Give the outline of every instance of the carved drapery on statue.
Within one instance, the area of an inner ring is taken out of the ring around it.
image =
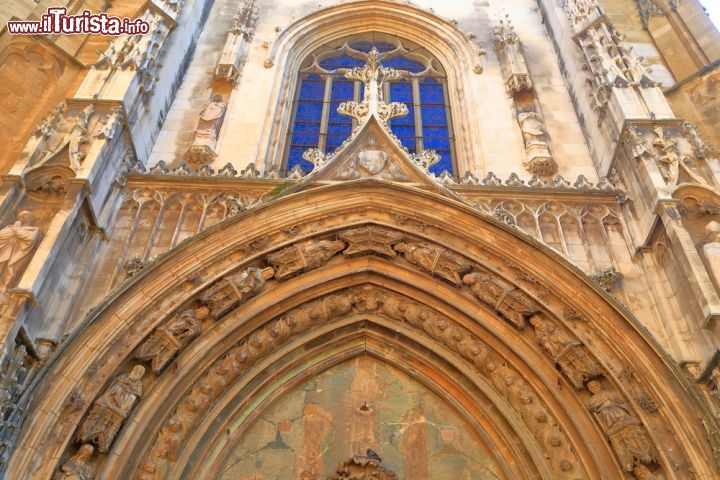
[[[61,466],[60,471],[53,476],[53,480],[93,480],[95,477],[95,472],[93,466],[86,464],[94,452],[94,447],[89,444],[83,444],[79,449],[77,453]]]
[[[463,276],[463,282],[468,285],[473,293],[478,299],[492,307],[503,317],[519,328],[523,328],[528,317],[538,311],[539,307],[529,296],[498,277],[484,272],[476,271]]]
[[[600,367],[581,343],[573,339],[553,322],[544,318],[540,315],[535,315],[528,320],[534,329],[538,344],[550,355],[561,370],[570,380],[576,389],[581,389],[587,381],[597,376],[601,375],[602,371]]]
[[[40,241],[42,234],[41,230],[35,224],[35,217],[30,211],[21,211],[17,217],[17,221],[12,224],[0,229],[0,295],[17,280],[28,262],[33,251]]]
[[[332,257],[337,253],[345,248],[345,242],[338,240],[322,240],[318,241],[309,241],[292,245],[276,253],[268,255],[267,260],[275,269],[275,277],[278,279],[284,279],[307,269],[316,268],[323,265]]]
[[[210,100],[204,107],[200,114],[193,143],[189,149],[187,155],[187,159],[189,164],[194,167],[201,166],[206,162],[211,161],[216,157],[217,140],[224,117],[227,105],[222,96],[218,94],[214,94]]]
[[[272,268],[261,268],[251,267],[241,273],[227,276],[211,287],[201,296],[200,301],[210,309],[210,313],[214,318],[218,318],[237,305],[241,302],[255,295],[261,291],[265,285],[265,281],[271,278],[275,272]]]
[[[100,452],[106,453],[133,407],[142,395],[143,391],[141,380],[145,372],[144,366],[135,365],[129,374],[125,374],[118,376],[100,398],[93,403],[78,432],[76,437],[79,442],[96,444]]]
[[[462,274],[470,270],[470,266],[465,260],[441,247],[424,242],[418,243],[399,243],[394,246],[394,250],[402,253],[405,259],[412,264],[457,286],[462,285]]]
[[[494,29],[494,44],[497,51],[507,90],[513,100],[518,122],[522,133],[526,155],[526,160],[522,163],[528,172],[541,176],[550,176],[556,173],[557,166],[550,152],[547,139],[547,134],[542,117],[539,113],[539,105],[524,55],[521,42],[510,21],[502,20]]]
[[[151,362],[152,371],[157,374],[168,364],[179,351],[200,334],[201,322],[209,313],[209,309],[203,306],[195,310],[186,310],[159,328],[144,341],[138,348],[134,356],[137,359]]]
[[[633,416],[630,408],[621,396],[617,392],[605,390],[600,382],[594,380],[589,382],[587,386],[592,395],[588,404],[589,408],[595,415],[601,427],[608,437],[611,445],[617,456],[623,469],[627,472],[632,472],[641,464],[651,465],[657,463],[658,459],[645,430],[639,420]]]

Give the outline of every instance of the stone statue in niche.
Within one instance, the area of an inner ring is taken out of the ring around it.
[[[571,337],[553,322],[544,318],[540,315],[535,315],[528,320],[534,328],[537,341],[550,356],[570,380],[576,389],[581,389],[586,381],[601,374],[601,369],[582,344]]]
[[[94,447],[89,444],[83,444],[75,455],[74,455],[60,467],[60,471],[53,476],[53,480],[91,480],[95,478],[95,472],[93,467],[87,463],[94,451]]]
[[[720,222],[712,221],[706,225],[705,230],[707,234],[703,248],[703,255],[705,263],[711,278],[714,282],[717,289],[720,291]]]
[[[608,435],[611,444],[625,472],[633,472],[639,464],[651,464],[657,462],[656,456],[652,450],[652,445],[640,421],[632,415],[630,408],[621,396],[617,392],[605,390],[600,382],[595,380],[589,382],[587,386],[592,395],[588,404],[590,411],[594,413],[604,432]]]
[[[143,393],[142,380],[146,369],[140,365],[135,365],[129,374],[123,374],[117,377],[100,398],[93,403],[77,434],[77,441],[97,444],[99,452],[106,453],[130,411]]]
[[[526,160],[522,163],[529,172],[542,176],[549,176],[554,174],[557,170],[557,166],[550,153],[547,141],[547,136],[543,120],[541,115],[532,111],[519,113],[517,119],[521,129],[526,152]]]
[[[470,265],[460,257],[452,253],[441,247],[424,242],[416,243],[401,243],[394,246],[394,250],[403,254],[405,259],[409,262],[434,275],[444,279],[457,286],[462,285],[462,274],[470,270]]]
[[[213,160],[216,156],[217,139],[223,120],[227,105],[222,96],[218,94],[214,94],[209,102],[208,102],[200,113],[200,118],[193,143],[188,152],[188,161],[192,166],[200,165]]]
[[[209,308],[211,315],[215,318],[219,318],[232,308],[247,299],[258,294],[264,287],[266,280],[272,278],[275,272],[272,268],[263,268],[251,267],[246,270],[238,274],[227,276],[206,290],[201,297],[200,301]]]
[[[0,229],[0,292],[4,291],[14,282],[18,280],[18,276],[26,265],[32,252],[38,244],[43,232],[35,225],[35,217],[30,211],[21,211],[17,216],[17,221]]]
[[[345,243],[340,240],[311,240],[306,242],[295,244],[280,251],[267,256],[267,260],[276,270],[275,277],[278,279],[285,279],[301,271],[316,268],[322,266],[331,258],[346,247]]]
[[[137,359],[151,362],[152,371],[157,374],[167,365],[178,352],[200,334],[201,321],[209,315],[209,309],[204,306],[194,309],[188,309],[156,330],[139,346],[134,356]]]

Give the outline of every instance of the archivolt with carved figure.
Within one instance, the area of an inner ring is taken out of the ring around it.
[[[703,411],[678,372],[619,305],[548,249],[455,200],[405,186],[368,179],[299,192],[222,222],[143,270],[90,315],[36,382],[32,406],[38,414],[17,448],[26,450],[34,437],[48,454],[15,456],[10,471],[32,471],[46,477],[58,468],[88,466],[101,478],[230,478],[232,464],[252,460],[259,474],[272,471],[273,454],[295,447],[333,451],[337,458],[297,460],[292,469],[297,478],[323,478],[358,471],[418,478],[432,470],[458,476],[475,469],[470,458],[483,458],[482,471],[503,478],[619,478],[623,476],[685,478],[693,468],[700,478],[711,478],[707,433],[688,420]],[[308,393],[327,383],[323,378],[351,382],[347,400],[324,403]],[[391,375],[409,376],[416,393],[384,394],[377,382]],[[261,450],[248,452],[241,442],[247,435],[272,436]],[[325,378],[322,372],[342,370],[351,359],[359,359],[354,372]],[[302,422],[273,407],[289,402],[301,411]],[[470,441],[464,452],[453,443],[449,430]],[[52,382],[53,373],[62,368],[73,381]],[[458,462],[448,462],[437,456],[449,448]],[[449,412],[446,419],[437,417],[438,404]],[[265,237],[258,248],[245,248],[260,236]],[[380,458],[357,455],[367,447]],[[425,398],[413,407],[415,394]],[[421,429],[410,438],[407,429]]]

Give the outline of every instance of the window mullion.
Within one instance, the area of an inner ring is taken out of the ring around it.
[[[365,85],[361,82],[356,80],[353,87],[354,88],[353,93],[353,101],[357,103],[361,102],[361,95],[362,95],[361,91]],[[352,121],[352,131],[354,132],[358,124],[357,120],[353,118]]]
[[[415,126],[416,146],[416,152],[419,153],[424,150],[423,141],[422,116],[421,109],[421,104],[419,82],[419,78],[415,77],[412,80],[413,104]]]
[[[329,74],[325,80],[325,89],[324,93],[319,136],[318,143],[318,149],[324,152],[327,144],[327,136],[329,117],[329,112],[331,103],[332,85],[333,77]]]

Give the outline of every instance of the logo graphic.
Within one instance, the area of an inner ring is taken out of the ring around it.
[[[87,10],[78,15],[67,15],[67,7],[50,7],[39,21],[20,21],[12,20],[8,22],[7,27],[8,32],[13,35],[71,34],[95,34],[113,36],[127,34],[131,35],[144,34],[149,31],[149,23],[140,19],[133,19],[110,16],[104,13],[94,14]]]

